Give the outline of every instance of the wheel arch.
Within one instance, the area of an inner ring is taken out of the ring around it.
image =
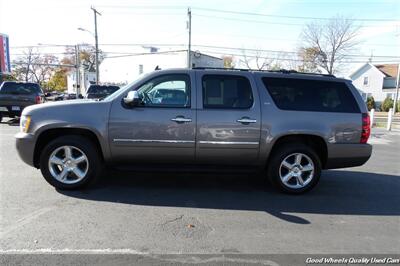
[[[60,127],[58,128],[53,128],[47,129],[40,133],[37,138],[34,150],[33,163],[36,168],[40,168],[40,155],[42,151],[46,144],[55,139],[61,136],[74,135],[84,137],[91,141],[95,146],[101,158],[104,162],[104,154],[99,138],[96,133],[89,129],[85,128],[66,128]]]
[[[306,145],[312,148],[316,152],[319,157],[321,161],[322,168],[324,169],[326,165],[328,156],[328,149],[327,144],[323,137],[313,134],[289,134],[280,136],[274,141],[267,160],[267,166],[268,166],[270,159],[278,148],[284,144],[293,143],[301,143]]]

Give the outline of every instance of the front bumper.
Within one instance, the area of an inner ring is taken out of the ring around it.
[[[15,135],[16,141],[16,148],[21,159],[26,163],[31,166],[35,167],[34,164],[34,155],[35,143],[35,139],[34,135],[27,133],[20,132]]]
[[[366,163],[369,159],[372,153],[372,145],[368,144],[328,144],[328,156],[326,164],[324,168],[325,169],[343,168],[350,167],[360,166]]]

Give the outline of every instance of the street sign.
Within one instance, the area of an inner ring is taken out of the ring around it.
[[[9,49],[9,39],[7,35],[3,34],[0,33],[0,73],[5,74],[10,74],[11,72],[10,52]]]

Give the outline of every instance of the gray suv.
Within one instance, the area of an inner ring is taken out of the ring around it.
[[[264,173],[277,188],[284,192],[298,194],[309,190],[317,184],[323,169],[350,167],[362,165],[369,159],[373,147],[367,143],[370,133],[370,124],[366,105],[350,81],[327,75],[308,74],[289,71],[270,72],[212,69],[172,69],[152,72],[100,101],[86,99],[52,103],[25,108],[21,117],[20,132],[16,136],[16,146],[22,160],[33,167],[40,168],[45,180],[58,189],[76,189],[93,182],[105,166],[135,169],[169,169],[174,171],[205,170],[254,171]]]

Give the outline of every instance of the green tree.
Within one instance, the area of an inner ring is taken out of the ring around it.
[[[367,99],[367,102],[366,102],[368,110],[375,109],[376,109],[376,106],[375,101],[373,96],[369,96]]]
[[[388,112],[390,108],[393,108],[394,100],[388,97],[383,101],[383,102],[381,106],[381,110],[387,112]],[[396,112],[399,112],[400,108],[399,105],[400,101],[398,101],[396,105]]]
[[[223,55],[222,60],[223,58],[224,68],[234,68],[235,66],[234,60],[233,56],[224,56]]]
[[[52,76],[47,84],[48,88],[52,90],[62,91],[66,90],[67,86],[67,76],[68,70],[64,68],[59,68],[61,69],[57,69]]]
[[[318,65],[322,62],[320,62],[321,58],[319,49],[317,47],[313,47],[303,48],[305,47],[299,49],[298,55],[301,61],[301,65],[297,67],[300,72],[302,72],[321,73],[322,72],[318,69]]]

